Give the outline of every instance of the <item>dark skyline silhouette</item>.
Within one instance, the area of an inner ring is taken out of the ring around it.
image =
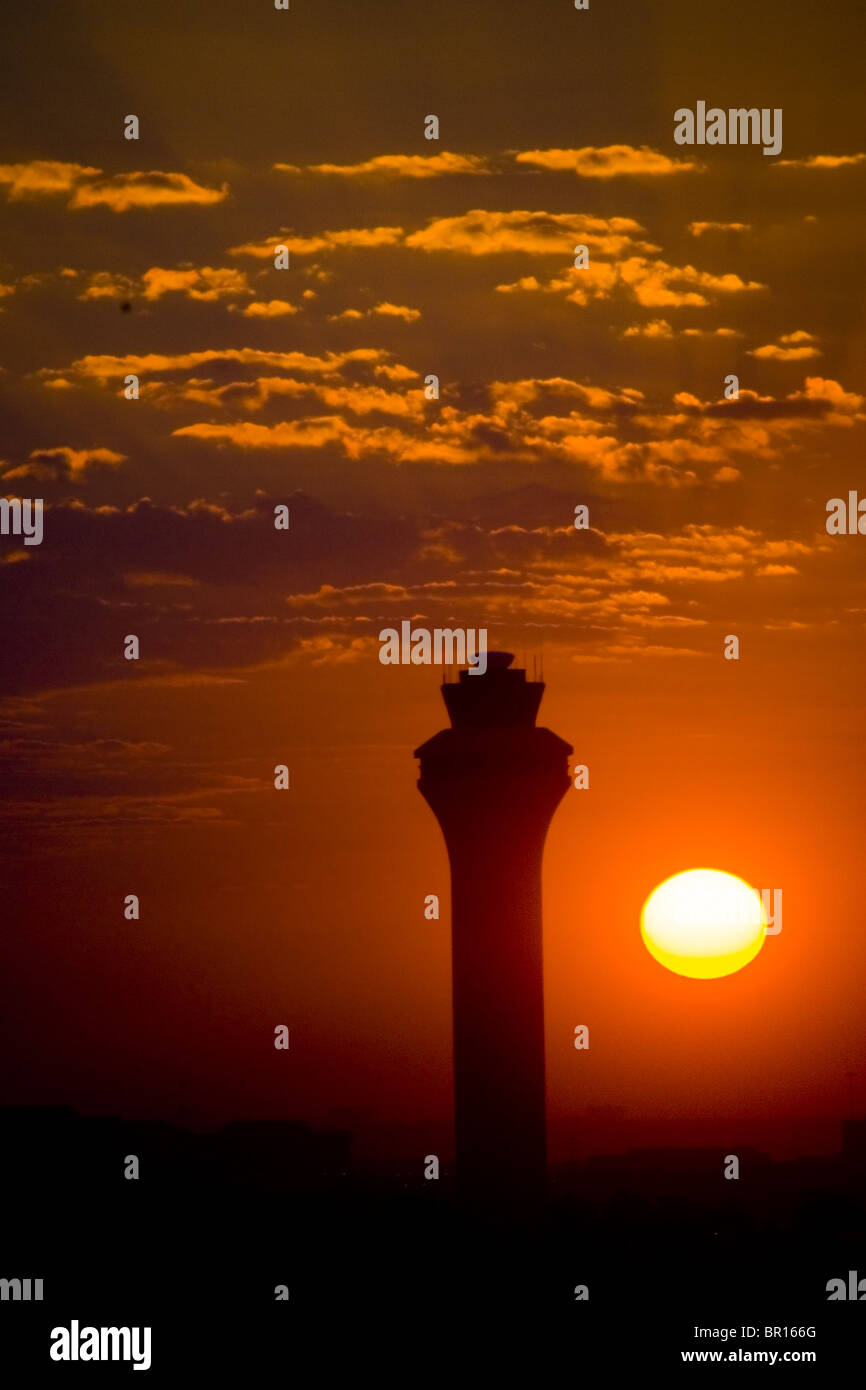
[[[348,1131],[315,1132],[296,1122],[229,1124],[208,1135],[171,1125],[128,1122],[115,1115],[86,1116],[66,1107],[0,1108],[0,1175],[11,1200],[4,1232],[3,1277],[42,1279],[43,1302],[4,1301],[1,1313],[7,1363],[38,1358],[49,1326],[81,1314],[96,1322],[152,1322],[162,1373],[221,1366],[227,1357],[285,1366],[305,1335],[318,1328],[348,1328],[353,1321],[420,1317],[429,1335],[430,1318],[460,1315],[552,1319],[577,1340],[582,1360],[594,1353],[618,1365],[693,1345],[692,1324],[816,1326],[822,1367],[840,1365],[860,1326],[858,1310],[828,1303],[826,1282],[864,1269],[866,1120],[849,1121],[833,1156],[778,1163],[750,1146],[741,1148],[741,1180],[720,1179],[725,1146],[699,1144],[638,1148],[551,1167],[549,1211],[531,1231],[522,1226],[506,1193],[480,1213],[456,1201],[453,1169],[437,1182],[426,1181],[418,1152],[389,1172],[355,1164]],[[123,1178],[128,1153],[140,1158],[139,1179]],[[490,1323],[491,1351],[511,1343]],[[574,1302],[575,1286],[587,1285],[588,1303]]]

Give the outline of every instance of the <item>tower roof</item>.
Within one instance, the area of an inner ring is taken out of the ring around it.
[[[477,671],[461,670],[457,684],[442,684],[442,693],[453,728],[481,728],[534,727],[544,688],[543,681],[527,681],[524,668],[512,668],[514,654],[502,651],[487,651],[487,670],[481,675]]]

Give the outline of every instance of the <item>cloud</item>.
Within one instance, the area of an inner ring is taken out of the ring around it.
[[[572,620],[664,626],[701,626],[701,619],[679,621],[671,614],[667,619],[657,611],[671,603],[665,595],[645,590],[601,593],[582,576],[562,573],[549,577],[502,567],[461,574],[459,586],[452,577],[441,581],[423,579],[418,573],[410,582],[398,585],[374,583],[339,586],[325,584],[310,592],[293,595],[286,601],[293,607],[311,614],[324,609],[332,623],[337,618],[358,622],[359,610],[367,609],[368,621],[375,622],[391,610],[389,618],[407,610],[428,615],[476,611],[482,606],[488,620],[505,621]]]
[[[300,311],[297,307],[286,301],[277,299],[268,301],[257,301],[247,305],[242,312],[245,317],[256,318],[274,318],[294,314]]]
[[[797,444],[805,444],[814,433],[827,427],[848,428],[865,421],[863,396],[846,391],[837,381],[816,377],[805,379],[804,388],[778,398],[741,388],[738,399],[702,402],[687,392],[678,392],[673,398],[681,413],[666,417],[660,413],[640,421],[657,434],[669,431],[679,437],[714,446],[727,452],[774,460]]]
[[[126,455],[101,447],[77,450],[67,446],[60,446],[48,449],[33,449],[27,462],[3,473],[4,480],[29,477],[41,479],[51,479],[62,477],[73,482],[79,481],[95,466],[116,466],[126,461]]]
[[[129,354],[121,356],[107,354],[91,355],[76,359],[59,373],[49,368],[40,370],[39,375],[49,381],[58,376],[66,378],[70,375],[83,379],[103,382],[132,373],[153,375],[158,373],[190,371],[204,365],[224,363],[236,363],[251,367],[264,367],[277,370],[306,372],[319,374],[337,372],[348,363],[386,363],[391,355],[379,348],[359,348],[317,356],[298,351],[279,352],[253,348],[224,348],[172,354],[168,353]]]
[[[681,336],[688,337],[739,337],[743,335],[737,330],[723,326],[713,329],[703,329],[694,327],[686,328],[681,331]]]
[[[621,437],[622,423],[646,407],[640,392],[630,388],[612,390],[558,378],[494,382],[489,388],[489,406],[485,409],[479,401],[465,409],[446,401],[430,416],[422,389],[389,393],[369,384],[304,383],[279,377],[219,387],[207,383],[178,388],[180,397],[223,408],[235,406],[258,410],[270,397],[288,397],[302,405],[312,402],[330,412],[262,424],[248,419],[198,421],[175,429],[176,436],[247,449],[265,450],[337,448],[346,458],[382,457],[396,464],[421,461],[448,466],[476,465],[484,461],[546,461],[591,469],[607,480],[622,482],[642,481],[675,488],[697,484],[703,464],[724,465],[727,455],[715,443],[683,438],[628,442]],[[377,414],[395,417],[395,423],[373,424],[346,420],[346,413],[357,417]]]
[[[187,263],[175,268],[150,267],[138,281],[118,273],[102,271],[92,273],[87,288],[77,297],[84,301],[102,298],[126,299],[138,296],[152,302],[170,293],[178,293],[197,301],[213,301],[252,293],[245,273],[232,267],[194,267]]]
[[[196,381],[164,390],[164,383],[152,383],[151,388],[159,398],[195,402],[221,409],[229,408],[259,410],[270,401],[282,397],[359,415],[379,413],[388,415],[423,418],[425,398],[423,390],[392,392],[372,384],[333,385],[326,382],[311,382],[282,377],[259,377],[252,381],[237,381],[218,386],[213,383]]]
[[[496,292],[503,293],[515,293],[521,291],[537,291],[543,288],[542,283],[534,276],[521,277],[515,282],[500,284],[496,286]]]
[[[328,583],[321,584],[317,590],[304,593],[298,593],[287,596],[285,602],[289,607],[302,608],[321,606],[326,607],[334,605],[335,601],[353,606],[373,600],[377,603],[391,603],[404,604],[412,599],[412,591],[403,584],[395,584],[378,581],[361,584],[347,585],[340,588]]]
[[[818,357],[822,355],[816,344],[818,340],[811,334],[803,330],[799,330],[780,336],[777,343],[767,345],[751,350],[749,354],[759,359],[783,361],[794,361]]]
[[[767,288],[758,282],[745,281],[738,275],[731,273],[717,275],[688,265],[683,267],[672,266],[662,261],[648,262],[643,257],[635,257],[624,262],[620,268],[621,280],[633,290],[638,302],[648,306],[703,304],[707,302],[703,295],[689,291],[684,292],[673,288],[679,281],[716,294],[735,294]]]
[[[199,582],[188,575],[173,573],[146,571],[134,571],[124,574],[124,584],[134,588],[150,588],[197,587]]]
[[[372,461],[375,466],[420,462],[437,467],[498,465],[568,471],[581,481],[627,488],[642,484],[672,491],[684,489],[726,490],[746,472],[744,459],[775,462],[784,450],[807,443],[806,433],[832,425],[852,425],[863,405],[837,383],[810,378],[801,391],[779,400],[743,390],[737,402],[707,401],[680,392],[673,401],[647,398],[626,383],[601,387],[554,376],[471,385],[458,379],[447,381],[436,409],[428,405],[419,386],[419,373],[381,349],[361,348],[344,354],[226,348],[188,352],[87,356],[40,373],[42,381],[113,382],[132,372],[149,378],[148,398],[161,411],[184,411],[170,422],[173,444],[237,450],[277,455],[325,452],[330,460]],[[705,302],[713,295],[744,293],[759,287],[742,278],[634,255],[615,263],[596,262],[594,279],[570,271],[529,292],[619,296],[639,304]],[[675,318],[653,314],[618,331],[635,341],[730,340],[736,330],[712,326],[677,329]],[[398,315],[408,321],[417,310],[383,300],[348,312],[355,319]],[[786,353],[813,349],[812,336],[797,330],[783,334],[775,348]],[[508,214],[494,214],[494,233],[526,235],[528,213],[515,225]],[[602,226],[624,236],[621,227],[607,221]],[[550,233],[551,221],[544,213],[544,237]],[[264,468],[283,466],[278,456]],[[474,219],[470,237],[480,230]]]
[[[10,201],[62,194],[72,194],[67,205],[71,210],[104,205],[117,213],[137,208],[190,204],[207,205],[224,201],[228,195],[228,184],[219,189],[207,188],[181,172],[135,171],[100,177],[104,172],[98,168],[63,161],[35,160],[28,163],[0,165],[0,184],[8,184]]]
[[[89,301],[103,298],[118,299],[127,299],[133,296],[140,287],[133,279],[118,273],[103,271],[91,273],[89,285],[76,297],[82,301]]]
[[[409,155],[383,155],[352,165],[323,164],[306,166],[305,170],[293,165],[276,164],[272,167],[278,171],[288,173],[304,172],[347,177],[361,177],[374,176],[386,178],[405,177],[419,179],[438,177],[451,174],[475,174],[488,172],[486,160],[478,156],[442,152],[431,156]]]
[[[369,637],[347,638],[334,638],[323,636],[304,638],[298,643],[298,655],[309,659],[313,666],[328,665],[342,665],[370,659],[379,649],[378,639],[372,633]]]
[[[221,424],[201,422],[178,428],[173,432],[175,436],[232,444],[247,449],[302,448],[320,448],[329,443],[341,441],[350,431],[351,427],[339,416],[310,418],[299,421],[282,422],[272,425],[263,425],[247,421]]]
[[[412,323],[421,317],[420,311],[409,307],[386,302],[379,302],[370,312],[374,315],[399,318]]]
[[[251,293],[245,273],[230,267],[182,267],[173,269],[153,267],[145,272],[142,278],[144,299],[156,300],[168,293],[181,293],[194,300],[209,301]]]
[[[543,378],[532,377],[506,381],[493,381],[490,385],[491,396],[496,405],[510,411],[518,407],[523,408],[530,404],[537,405],[547,414],[556,398],[576,399],[594,410],[602,411],[626,406],[632,408],[642,400],[642,393],[631,388],[616,390],[594,386],[561,377]]]
[[[627,327],[620,336],[624,338],[641,337],[652,339],[671,339],[677,337],[731,337],[742,336],[735,330],[727,327],[709,328],[687,328],[676,331],[665,319],[654,319],[644,324],[638,324]]]
[[[26,163],[0,165],[0,184],[8,185],[10,202],[30,198],[67,193],[73,190],[80,181],[99,175],[100,169],[75,163],[47,160],[37,160]]]
[[[477,256],[515,252],[571,256],[574,243],[579,240],[597,252],[619,257],[628,251],[655,252],[658,248],[635,238],[644,228],[631,218],[614,217],[605,219],[585,214],[519,210],[501,212],[475,209],[456,216],[431,219],[425,228],[407,234],[402,227],[388,226],[331,230],[304,238],[284,229],[276,236],[231,247],[229,255],[273,260],[277,245],[286,245],[292,253],[303,255],[343,248],[369,249],[397,245],[428,252],[455,252]]]
[[[516,153],[516,162],[530,164],[552,171],[568,170],[584,178],[608,179],[621,176],[661,176],[698,170],[701,166],[694,160],[673,160],[647,146],[635,147],[624,144],[601,147],[588,146],[575,149],[532,150]]]
[[[737,579],[764,559],[762,533],[746,526],[725,527],[707,523],[688,523],[680,530],[665,534],[643,531],[615,533],[608,537],[614,553],[610,560],[612,578],[618,582],[693,583],[699,579],[714,584]]]
[[[404,306],[393,304],[389,302],[382,302],[364,311],[350,309],[328,316],[330,321],[337,321],[345,319],[351,319],[355,320],[373,316],[379,316],[399,318],[407,322],[414,322],[421,317],[421,311]]]
[[[187,262],[175,267],[150,267],[138,281],[119,273],[100,271],[92,273],[87,286],[77,297],[84,301],[103,298],[128,299],[138,296],[153,302],[170,293],[178,293],[197,301],[212,301],[252,294],[246,273],[232,267],[196,267]]]
[[[374,375],[384,376],[390,380],[397,381],[404,381],[416,379],[420,376],[418,372],[403,365],[398,363],[393,364],[385,363],[381,363],[374,368]]]
[[[811,378],[804,389],[778,401],[743,389],[738,401],[703,402],[685,392],[674,396],[675,413],[647,400],[631,386],[612,389],[556,377],[494,382],[468,393],[462,406],[460,386],[449,389],[435,413],[431,413],[421,389],[385,391],[373,383],[381,368],[392,364],[369,361],[355,363],[351,372],[367,371],[368,381],[298,380],[291,376],[259,376],[256,380],[223,383],[196,379],[177,385],[152,380],[152,391],[160,404],[182,400],[208,407],[230,417],[182,423],[175,436],[255,451],[335,449],[348,459],[383,458],[392,463],[425,462],[446,467],[495,463],[551,464],[586,470],[610,484],[647,484],[671,490],[708,486],[720,487],[740,479],[742,457],[773,459],[796,443],[799,435],[827,424],[852,424],[863,401],[835,384]],[[294,419],[238,419],[236,412],[256,412],[280,397],[295,406]]]
[[[687,230],[693,236],[697,237],[711,231],[728,231],[745,232],[751,229],[750,224],[735,222],[707,221],[694,221],[688,224]]]
[[[675,336],[674,331],[669,323],[662,319],[654,319],[643,325],[633,325],[626,328],[623,333],[623,338],[639,336],[649,338],[671,338]]]
[[[830,170],[859,165],[866,162],[866,153],[858,153],[853,155],[816,155],[801,159],[776,161],[777,167]]]
[[[443,432],[433,430],[428,437],[415,437],[403,430],[390,427],[369,428],[353,425],[337,415],[307,418],[264,425],[246,421],[222,424],[198,423],[176,429],[174,435],[212,442],[229,443],[244,449],[317,449],[336,443],[348,459],[358,460],[366,456],[383,455],[396,463],[426,461],[445,464],[474,464],[477,460],[479,451],[449,440]]]
[[[114,175],[94,182],[77,184],[68,207],[76,209],[105,205],[117,214],[135,208],[149,209],[164,206],[194,205],[205,206],[222,202],[228,197],[228,185],[224,183],[220,189],[209,188],[199,184],[183,173],[154,171],[148,172],[136,171]]]
[[[287,231],[259,242],[250,242],[229,248],[230,255],[273,260],[277,245],[287,245],[291,253],[302,255],[328,250],[348,248],[375,248],[399,243],[403,235],[403,228],[382,226],[370,228],[353,228],[327,231],[317,236],[301,237]]]
[[[582,214],[519,210],[504,212],[475,209],[458,216],[432,219],[426,228],[406,236],[405,246],[429,252],[457,252],[474,256],[518,252],[555,255],[571,257],[573,244],[578,241],[615,256],[629,249],[654,249],[633,240],[633,234],[643,232],[642,225],[632,219],[616,217],[605,219]]]
[[[542,283],[532,276],[509,285],[496,286],[499,291],[516,292],[522,290],[564,294],[566,301],[584,306],[593,300],[610,298],[618,290],[647,308],[704,307],[710,302],[702,291],[723,295],[744,293],[767,289],[762,283],[744,280],[734,273],[718,275],[690,266],[673,266],[664,261],[636,255],[612,262],[592,260],[587,267],[570,269],[567,274]]]
[[[427,623],[495,625],[504,646],[545,629],[544,641],[601,660],[715,650],[716,634],[734,610],[758,625],[773,624],[787,609],[774,609],[778,594],[795,588],[799,615],[808,623],[843,622],[857,634],[863,616],[838,610],[838,585],[821,584],[830,566],[857,564],[850,548],[834,546],[831,539],[735,525],[665,523],[661,517],[577,536],[570,523],[574,488],[569,483],[561,493],[540,489],[545,519],[527,523],[531,488],[478,498],[470,517],[460,520],[446,501],[441,514],[382,516],[333,509],[297,493],[279,499],[257,494],[255,503],[158,505],[142,500],[126,508],[65,503],[51,508],[51,545],[24,563],[3,566],[0,622],[39,631],[40,641],[23,645],[7,680],[12,690],[129,688],[117,645],[117,631],[136,631],[149,655],[149,683],[177,689],[246,679],[294,661],[372,660],[382,619],[422,614]],[[172,752],[157,744],[84,743],[76,732],[66,749],[70,760],[99,767],[129,794],[139,794]],[[533,410],[546,410],[554,388],[579,400],[578,382],[532,379],[500,385],[513,413],[520,395]],[[273,501],[290,503],[293,544],[287,548],[273,530]],[[12,700],[5,702],[7,736],[45,737],[22,727]],[[14,749],[24,786],[40,753]],[[608,393],[613,412],[631,399],[620,390]],[[226,790],[244,787],[234,776]]]
[[[862,412],[864,404],[864,396],[846,391],[836,380],[808,376],[805,380],[803,392],[793,392],[787,399],[792,401],[801,400],[827,408],[828,417],[855,417],[860,420],[866,419]]]

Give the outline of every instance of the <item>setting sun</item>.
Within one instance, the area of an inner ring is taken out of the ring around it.
[[[763,945],[766,920],[759,893],[740,878],[724,872],[708,869],[695,869],[676,874],[661,884],[648,896],[641,913],[641,936],[651,955],[661,964],[673,972],[695,978],[715,978],[734,973],[753,960]]]

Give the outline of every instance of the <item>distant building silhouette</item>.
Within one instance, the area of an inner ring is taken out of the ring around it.
[[[21,1107],[0,1107],[0,1178],[10,1190],[28,1182],[58,1190],[65,1179],[76,1192],[123,1191],[123,1155],[131,1152],[140,1158],[146,1175],[141,1188],[164,1193],[188,1187],[267,1192],[290,1192],[335,1189],[352,1173],[351,1135],[343,1130],[316,1130],[298,1121],[229,1121],[216,1132],[194,1132],[160,1121],[127,1121],[118,1116],[83,1116],[70,1107]]]
[[[451,865],[456,1159],[458,1195],[472,1204],[532,1208],[545,1194],[546,1154],[541,878],[543,846],[552,815],[569,786],[568,761],[571,747],[547,729],[534,726],[545,685],[527,681],[524,669],[512,669],[510,653],[488,652],[488,670],[482,675],[461,671],[458,682],[441,686],[452,727],[439,733],[415,750],[421,764],[418,786],[440,823]]]
[[[853,1116],[844,1120],[842,1128],[843,1138],[843,1157],[846,1163],[852,1168],[858,1170],[861,1174],[866,1173],[866,1116]]]

